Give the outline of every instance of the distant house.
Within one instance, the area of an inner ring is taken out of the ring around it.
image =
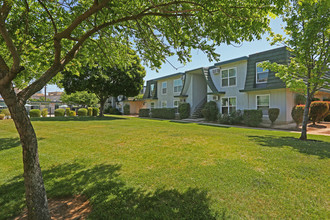
[[[287,123],[292,121],[291,110],[295,104],[295,98],[297,94],[291,91],[280,78],[276,77],[274,72],[258,67],[258,64],[267,61],[285,64],[289,63],[289,53],[285,47],[275,49],[266,51],[230,60],[217,63],[210,67],[206,68],[200,68],[180,73],[173,74],[163,77],[150,80],[147,83],[144,99],[147,104],[144,108],[176,108],[180,103],[185,102],[189,103],[191,107],[191,117],[200,110],[207,101],[216,101],[220,113],[225,114],[229,114],[234,111],[248,109],[261,109],[264,116],[264,120],[268,121],[268,108],[280,108],[280,113],[277,123]],[[321,100],[330,99],[330,90],[321,90],[314,96]]]

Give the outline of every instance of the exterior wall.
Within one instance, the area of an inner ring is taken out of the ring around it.
[[[144,108],[145,104],[144,103],[146,102],[142,101],[125,101],[123,106],[125,106],[127,103],[130,107],[130,114],[134,115],[135,114],[139,114],[139,110],[143,108]]]
[[[157,81],[157,89],[158,99],[158,107],[160,108],[162,107],[161,103],[164,101],[168,102],[167,103],[167,108],[174,108],[174,100],[181,100],[178,98],[173,97],[176,96],[180,95],[180,92],[182,91],[176,92],[174,92],[174,80],[181,79],[181,75],[173,77],[170,78],[167,78]],[[166,94],[162,94],[162,84],[163,82],[167,82],[167,90]]]
[[[207,87],[204,76],[201,74],[194,74],[192,77],[192,89],[193,87],[192,94],[192,98],[190,103],[192,112],[195,110],[196,106],[200,104],[205,98],[207,94]]]
[[[145,103],[143,107],[144,108],[151,109],[151,103],[154,103],[154,108],[158,108],[158,100],[156,99],[153,100],[149,99],[148,100],[144,100],[144,104]]]

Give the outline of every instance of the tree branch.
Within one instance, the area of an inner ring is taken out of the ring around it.
[[[57,34],[57,27],[55,22],[49,10],[48,9],[42,1],[43,0],[38,0],[38,1],[43,8],[44,8],[48,15],[52,23],[54,30],[55,34]]]

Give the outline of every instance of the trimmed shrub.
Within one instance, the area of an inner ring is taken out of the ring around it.
[[[34,117],[41,117],[41,111],[38,109],[34,109],[30,110],[29,114],[31,118]]]
[[[330,113],[328,113],[326,117],[324,119],[325,122],[330,122]]]
[[[42,117],[47,117],[48,113],[48,109],[47,108],[43,108],[45,109],[42,109],[41,113]]]
[[[0,120],[4,120],[5,116],[5,114],[0,114]]]
[[[228,124],[232,125],[237,124],[241,124],[243,120],[243,116],[241,111],[239,110],[235,111],[234,111],[228,115],[229,114],[223,114],[219,113],[218,116],[218,122],[221,124]]]
[[[124,115],[130,115],[130,105],[129,104],[125,104],[123,108],[123,111]]]
[[[111,107],[113,106],[109,106],[105,109],[104,113],[106,114],[119,115],[123,114],[116,108]]]
[[[69,114],[70,117],[76,116],[76,112],[72,110],[71,110]]]
[[[219,112],[216,102],[212,101],[211,101],[207,103],[206,103],[202,111],[202,115],[204,116],[207,121],[216,121],[217,119],[218,114]]]
[[[218,116],[218,122],[221,124],[230,124],[230,116],[227,114],[223,114],[219,113]]]
[[[80,108],[78,111],[78,116],[87,116],[88,110],[85,108]]]
[[[93,116],[98,116],[99,114],[99,108],[95,107],[93,107]]]
[[[262,110],[258,109],[260,110],[244,110],[243,117],[243,122],[248,126],[255,127],[259,126],[259,125],[262,121]]]
[[[156,109],[151,109],[151,117],[154,118],[171,119],[175,119],[175,113],[176,109],[174,108],[154,108]]]
[[[268,111],[268,115],[272,125],[273,125],[277,118],[278,118],[280,111],[280,109],[278,108],[269,108]]]
[[[190,104],[188,103],[180,103],[178,108],[179,116],[180,119],[184,119],[189,117],[190,115]]]
[[[56,109],[54,113],[55,113],[55,117],[63,117],[65,114],[65,110],[63,109]]]
[[[9,116],[11,115],[9,110],[7,107],[6,109],[2,109],[0,113],[3,114],[8,117]]]
[[[150,117],[150,109],[140,109],[139,112],[139,117]]]
[[[87,110],[88,111],[87,114],[89,116],[93,116],[93,108],[92,107],[88,107]],[[79,115],[79,114],[78,113],[78,115]]]
[[[306,101],[306,97],[305,96],[301,94],[297,94],[295,98],[295,104],[298,105],[305,105]]]
[[[315,126],[315,122],[318,122],[328,114],[329,110],[329,104],[327,102],[321,101],[316,101],[311,103],[309,115]]]
[[[296,105],[298,106],[294,106],[291,112],[291,115],[296,124],[297,129],[302,122],[303,120],[304,109],[306,107],[303,105]]]
[[[70,108],[66,108],[65,110],[65,114],[66,116],[70,116],[70,112],[71,112]]]

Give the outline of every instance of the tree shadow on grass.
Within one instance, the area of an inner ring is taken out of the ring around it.
[[[277,147],[282,148],[280,147],[288,146],[293,148],[302,153],[309,155],[315,155],[322,159],[330,157],[330,143],[328,142],[321,141],[317,140],[311,140],[303,141],[293,137],[283,137],[268,135],[264,136],[248,136],[260,145],[262,146],[271,147]]]
[[[21,145],[20,140],[19,138],[0,138],[0,151],[4,150],[9,149],[20,146]]]
[[[113,120],[124,120],[128,118],[118,117],[109,116],[99,117],[94,117],[90,116],[82,117],[74,116],[76,117],[71,116],[73,117],[46,117],[34,118],[30,118],[32,122],[33,121],[96,121]]]
[[[164,189],[158,189],[153,192],[146,192],[140,189],[129,186],[121,180],[118,172],[120,169],[120,165],[101,165],[86,169],[82,164],[75,163],[57,166],[43,172],[48,198],[58,198],[70,196],[78,194],[82,194],[90,200],[92,207],[92,212],[89,217],[91,219],[216,219],[218,214],[211,211],[209,206],[210,202],[206,191],[195,188],[189,188],[185,192],[181,192],[175,189],[168,190]],[[4,219],[18,214],[24,205],[24,185],[21,178],[17,177],[11,181],[0,187],[0,207],[2,207],[0,211],[0,216],[4,216]]]

